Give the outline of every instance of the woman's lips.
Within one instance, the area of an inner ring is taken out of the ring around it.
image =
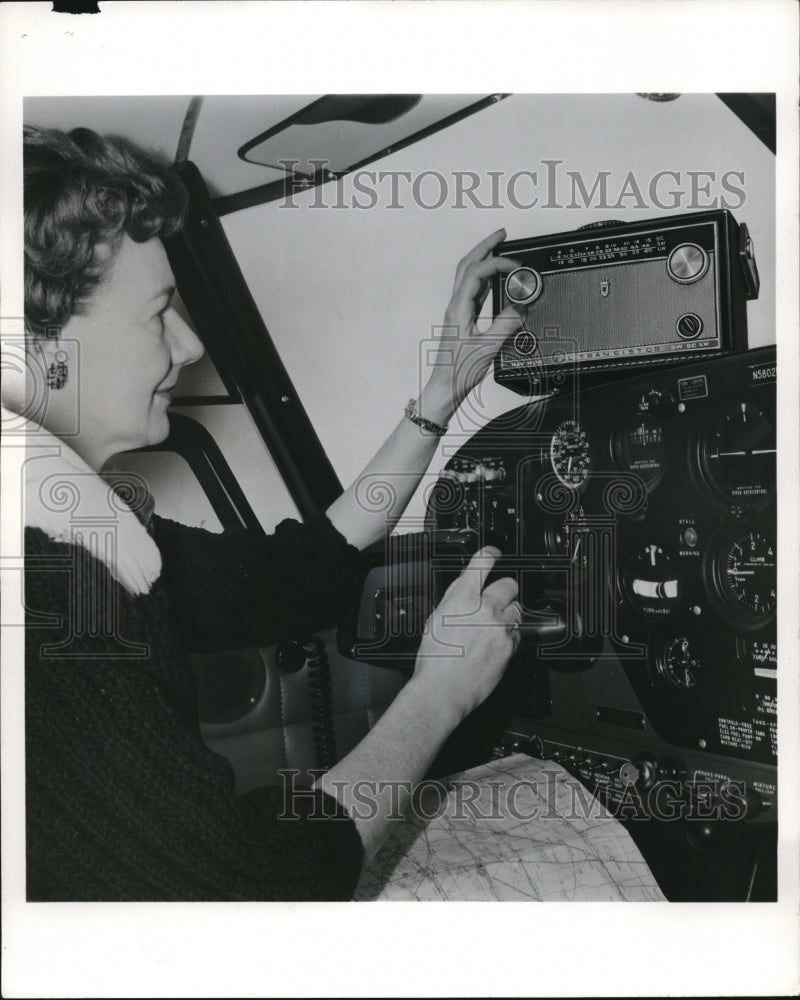
[[[164,397],[171,401],[173,391],[177,383],[177,378],[174,378],[172,382],[165,385],[160,385],[155,391],[155,393]]]

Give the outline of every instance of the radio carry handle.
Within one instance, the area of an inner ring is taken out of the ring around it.
[[[760,279],[754,252],[753,243],[746,223],[739,223],[739,241],[738,256],[746,287],[746,296],[748,300],[758,299],[760,288]]]

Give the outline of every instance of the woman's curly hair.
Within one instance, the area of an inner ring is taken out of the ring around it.
[[[189,196],[176,174],[120,138],[102,137],[87,128],[78,128],[68,133],[26,125],[24,132],[25,291],[25,328],[34,335],[42,335],[54,328],[61,328],[71,316],[84,311],[115,256],[124,233],[137,243],[174,234],[183,225]]]

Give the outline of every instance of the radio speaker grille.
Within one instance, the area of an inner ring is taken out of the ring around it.
[[[550,353],[570,351],[564,341],[575,341],[574,352],[665,345],[684,342],[677,332],[676,323],[679,317],[688,312],[698,314],[703,324],[701,339],[717,338],[719,334],[715,290],[715,259],[711,252],[709,269],[702,278],[691,284],[680,284],[669,278],[664,259],[545,274],[542,295],[526,311],[526,327],[535,334],[539,343],[538,356],[546,358]],[[603,282],[608,282],[606,295],[602,294]]]

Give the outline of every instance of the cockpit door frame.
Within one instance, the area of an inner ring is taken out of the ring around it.
[[[190,193],[189,214],[185,227],[165,244],[179,290],[199,334],[226,386],[232,385],[244,401],[303,519],[328,508],[342,492],[342,485],[301,402],[243,276],[198,169],[189,161],[174,167]]]

